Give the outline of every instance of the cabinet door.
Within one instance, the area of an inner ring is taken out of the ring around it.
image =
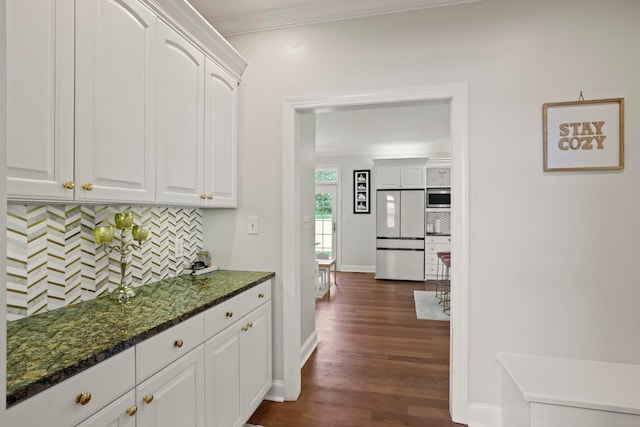
[[[244,409],[241,405],[240,382],[240,350],[239,333],[240,327],[236,323],[206,342],[205,346],[206,400],[206,415],[207,427],[238,427],[243,425],[244,419]]]
[[[271,303],[266,303],[247,316],[247,324],[241,328],[240,338],[241,382],[244,394],[245,412],[248,416],[255,411],[270,388],[272,380],[271,353]]]
[[[157,161],[157,193],[156,197],[158,202],[198,205],[204,205],[206,198],[204,187],[204,54],[173,30],[163,23],[159,23],[158,64],[158,82]]]
[[[238,82],[210,59],[206,58],[205,85],[205,127],[204,131],[205,147],[205,192],[207,196],[207,207],[237,207],[237,94]]]
[[[136,427],[136,421],[135,415],[137,410],[135,403],[135,390],[131,390],[110,404],[88,419],[78,425],[77,427]]]
[[[8,0],[6,4],[7,110],[7,158],[7,192],[10,199],[68,200],[73,198],[73,190],[62,187],[65,181],[73,182],[74,64],[74,0]]]
[[[383,166],[376,168],[376,188],[380,189],[393,188],[400,188],[401,184],[401,171],[400,167],[389,167]]]
[[[155,195],[154,153],[156,50],[156,16],[135,0],[94,0],[76,2],[76,182],[76,200],[154,201]]]
[[[406,166],[401,168],[401,182],[402,188],[425,188],[426,184],[426,167],[422,166]]]
[[[136,388],[136,400],[138,409],[137,418],[137,427],[170,427],[183,426],[204,427],[205,423],[204,372],[204,351],[202,345],[153,376]]]

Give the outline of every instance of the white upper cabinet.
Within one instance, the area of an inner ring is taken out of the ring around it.
[[[173,203],[193,205],[203,205],[206,199],[204,187],[204,85],[205,59],[204,54],[164,23],[159,23],[158,66],[158,84],[157,103],[158,107],[157,134],[157,201],[161,203]]]
[[[205,144],[205,193],[207,197],[207,206],[216,207],[237,207],[237,116],[238,82],[213,61],[207,57],[205,71],[205,128],[204,132]]]
[[[73,189],[63,187],[65,181],[70,188],[73,181],[74,95],[74,0],[8,0],[6,4],[7,104],[7,187],[8,197],[14,199],[37,199],[43,197],[55,200],[72,200],[74,195]]]
[[[136,0],[93,0],[76,2],[76,138],[75,142],[76,164],[76,200],[107,200],[153,202],[155,198],[154,178],[155,102],[156,51],[156,16]]]
[[[427,159],[415,158],[417,159],[401,159],[379,160],[374,160],[376,167],[375,169],[376,189],[397,189],[426,188],[426,163]]]

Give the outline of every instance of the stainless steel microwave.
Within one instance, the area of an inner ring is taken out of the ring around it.
[[[442,187],[440,188],[427,188],[426,207],[429,208],[451,208],[451,189],[447,187]]]

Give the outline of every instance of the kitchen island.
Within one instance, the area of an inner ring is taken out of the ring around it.
[[[273,272],[259,272],[222,270],[200,276],[184,275],[135,288],[138,295],[128,304],[122,305],[106,296],[7,323],[7,403],[8,407],[37,394],[154,336],[273,278]]]

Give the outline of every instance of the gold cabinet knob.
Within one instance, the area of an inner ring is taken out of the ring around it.
[[[243,332],[247,332],[249,328],[248,324],[244,326],[243,325],[242,330]]]
[[[148,394],[143,397],[143,401],[148,404],[149,404],[153,401],[154,397],[153,394]]]
[[[77,403],[84,406],[90,402],[92,396],[91,393],[87,392],[83,392],[79,394],[78,394],[76,398],[76,403]]]
[[[207,198],[207,195],[205,194],[201,194],[200,197],[203,201],[204,200]]]
[[[261,293],[257,296],[261,299],[264,298],[265,295],[262,293]]]
[[[63,187],[66,189],[73,189],[75,187],[75,183],[72,181],[66,181],[63,183]]]
[[[126,409],[126,413],[130,416],[134,416],[137,412],[138,409],[137,406],[134,405]]]
[[[254,326],[253,322],[251,322],[248,324],[249,328],[252,328]]]
[[[89,182],[82,184],[82,187],[84,190],[91,191],[94,187],[95,186],[91,183]]]
[[[208,196],[207,194],[207,199],[210,200],[211,200],[215,197],[214,196],[213,194],[209,194]]]
[[[227,313],[226,311],[226,317],[231,318],[233,316],[233,312],[232,311],[228,311]]]
[[[174,341],[174,346],[178,348],[182,348],[184,343],[182,339],[178,339]]]

